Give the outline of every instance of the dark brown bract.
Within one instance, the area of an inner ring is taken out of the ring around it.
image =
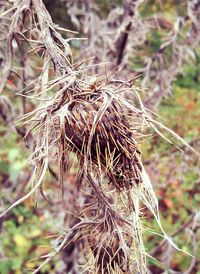
[[[103,98],[100,93],[99,95],[95,95],[72,102],[69,106],[70,114],[65,119],[65,133],[70,143],[79,153],[83,158],[87,154],[88,158],[87,160],[101,169],[108,177],[109,182],[115,185],[118,189],[125,188],[129,189],[133,184],[141,182],[141,177],[140,152],[134,139],[133,133],[130,129],[130,125],[125,112],[118,102],[114,98],[108,106],[103,109]]]

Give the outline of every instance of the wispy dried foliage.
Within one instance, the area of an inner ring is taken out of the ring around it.
[[[67,10],[76,29],[82,31],[88,39],[81,46],[82,56],[95,56],[89,62],[94,64],[104,61],[109,69],[117,69],[124,65],[126,69],[121,72],[121,79],[127,79],[127,71],[133,75],[140,75],[142,78],[142,87],[148,91],[149,95],[145,102],[146,107],[156,110],[163,98],[172,94],[172,84],[178,74],[182,73],[184,64],[197,61],[197,51],[200,40],[199,28],[200,24],[200,4],[198,0],[184,1],[181,3],[184,7],[184,14],[177,17],[175,21],[170,21],[162,15],[158,13],[154,16],[148,16],[142,17],[141,10],[145,9],[146,2],[139,0],[132,1],[124,0],[122,5],[113,7],[104,19],[98,13],[99,8],[98,1],[77,1],[63,0],[66,4]],[[154,53],[144,55],[144,50],[149,46],[151,42],[148,38],[155,32],[160,32],[162,39],[159,49]],[[133,58],[138,59],[138,54],[141,54],[142,62],[141,68],[135,68],[131,64]],[[102,67],[92,67],[95,72],[102,71]]]
[[[79,255],[75,257],[76,263],[67,261],[67,271],[78,273],[147,273],[146,260],[146,251],[142,241],[143,229],[141,220],[142,214],[141,205],[146,206],[154,216],[165,237],[171,245],[177,248],[163,230],[160,221],[158,207],[158,202],[149,179],[142,164],[139,147],[140,141],[145,139],[145,134],[152,129],[166,139],[163,130],[167,131],[193,151],[179,136],[152,118],[140,99],[139,92],[132,82],[115,79],[115,74],[108,72],[103,75],[91,75],[90,67],[87,62],[73,62],[72,54],[69,45],[73,32],[61,28],[53,23],[49,14],[41,0],[13,1],[10,9],[6,8],[1,20],[7,20],[7,16],[11,17],[9,32],[6,36],[6,51],[1,86],[2,92],[12,70],[24,84],[19,96],[36,102],[37,106],[34,110],[27,112],[24,106],[24,116],[18,121],[26,130],[25,139],[31,135],[33,151],[27,162],[32,164],[34,169],[31,181],[32,186],[31,190],[2,213],[1,217],[28,198],[40,189],[45,199],[42,186],[48,170],[53,166],[61,188],[70,193],[73,188],[76,196],[69,208],[71,214],[75,216],[69,223],[64,234],[60,237],[61,241],[51,253],[47,255],[45,261],[32,273],[38,273],[42,266],[49,262],[59,251],[64,250],[69,258],[75,247],[79,249]],[[136,8],[140,1],[124,3],[124,12],[119,16],[122,27],[117,35],[114,51],[106,45],[106,56],[107,60],[115,59],[117,65],[121,64],[121,59],[124,52],[123,44],[126,39],[127,33],[135,25],[130,18],[135,18],[138,23]],[[41,65],[38,76],[34,77],[25,77],[25,60],[38,58]],[[19,67],[13,68],[12,60],[17,49],[21,60]],[[70,184],[66,179],[67,175],[74,166],[76,170],[76,177]],[[60,35],[61,30],[69,33],[69,39],[64,38]],[[135,101],[125,99],[130,92]],[[91,32],[91,39],[96,39],[95,35]],[[105,24],[111,26],[110,19]],[[59,198],[64,198],[64,192]]]

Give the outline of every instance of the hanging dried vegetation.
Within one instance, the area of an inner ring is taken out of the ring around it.
[[[41,186],[49,165],[52,164],[57,167],[57,173],[62,187],[67,184],[65,178],[72,164],[71,155],[73,155],[78,166],[76,172],[76,179],[73,184],[77,187],[79,192],[77,220],[63,236],[62,242],[33,273],[38,273],[42,266],[47,263],[62,249],[68,247],[71,243],[82,242],[82,248],[78,247],[80,254],[84,254],[85,261],[79,264],[80,273],[147,273],[146,262],[146,254],[142,239],[142,230],[140,206],[140,201],[152,212],[161,227],[158,210],[158,203],[151,184],[142,164],[138,143],[144,136],[144,131],[148,128],[152,128],[159,134],[164,137],[159,129],[165,129],[180,141],[187,145],[180,137],[151,118],[141,101],[137,89],[132,85],[132,81],[125,82],[114,79],[114,75],[107,76],[90,76],[86,64],[73,64],[71,51],[68,44],[68,40],[63,38],[58,31],[64,30],[53,24],[51,18],[41,0],[23,1],[15,1],[12,7],[5,14],[12,14],[11,25],[7,40],[7,51],[1,87],[3,89],[11,69],[11,61],[13,54],[13,41],[27,42],[31,48],[31,52],[39,55],[44,62],[39,77],[27,83],[23,91],[23,96],[38,101],[38,107],[31,112],[26,113],[19,122],[27,129],[26,138],[31,134],[34,139],[33,153],[28,160],[34,167],[32,179],[33,187],[29,193],[10,206],[1,216],[29,197]],[[133,94],[139,108],[131,101],[125,99],[124,92]],[[49,75],[53,70],[53,77],[49,80]],[[24,24],[20,24],[22,17]]]

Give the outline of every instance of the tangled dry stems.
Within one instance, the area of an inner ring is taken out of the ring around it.
[[[57,166],[58,177],[62,188],[67,183],[65,179],[71,165],[70,155],[74,155],[78,166],[76,180],[72,183],[80,190],[86,190],[91,196],[88,203],[81,206],[78,214],[76,224],[71,226],[58,247],[48,255],[46,259],[33,273],[38,273],[42,266],[47,263],[62,249],[72,242],[82,241],[82,252],[86,258],[91,254],[93,258],[82,264],[83,272],[96,273],[147,273],[146,262],[146,253],[142,240],[143,231],[141,221],[140,203],[142,202],[154,215],[165,236],[173,246],[175,246],[163,231],[159,218],[158,203],[150,181],[143,166],[138,145],[146,129],[151,128],[163,137],[167,139],[160,130],[164,129],[189,147],[179,136],[152,118],[142,103],[137,89],[133,86],[132,81],[126,82],[114,79],[113,75],[91,76],[85,64],[73,64],[71,52],[67,41],[59,33],[60,27],[53,24],[51,18],[41,0],[24,1],[14,1],[14,6],[6,12],[12,14],[11,26],[7,39],[7,51],[2,83],[0,88],[2,92],[10,72],[13,52],[13,40],[27,43],[31,46],[36,43],[38,45],[30,50],[39,54],[44,60],[42,69],[38,78],[26,85],[23,91],[23,97],[38,101],[38,107],[31,112],[25,114],[19,122],[28,129],[25,138],[32,134],[34,141],[34,150],[28,161],[34,165],[32,180],[33,187],[29,193],[10,206],[0,217],[29,197],[40,188],[47,172],[49,165]],[[133,94],[139,108],[132,101],[125,99],[124,94]],[[49,72],[52,68],[55,76],[49,80]]]

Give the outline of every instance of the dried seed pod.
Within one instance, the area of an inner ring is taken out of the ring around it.
[[[121,237],[118,233],[112,226],[108,227],[104,224],[101,224],[94,228],[88,237],[88,241],[95,259],[98,270],[98,273],[113,273],[112,271],[120,270],[120,271],[125,273],[129,273],[129,262],[131,242],[131,238],[128,233],[122,232]],[[123,242],[120,241],[120,237],[123,238]]]
[[[65,118],[65,133],[70,142],[79,153],[83,156],[88,152],[88,161],[90,161],[101,169],[107,175],[109,182],[113,183],[118,189],[125,188],[129,189],[134,182],[138,184],[141,180],[140,152],[134,139],[133,133],[130,129],[129,121],[123,109],[115,98],[107,107],[102,107],[104,103],[104,98],[101,93],[98,95],[82,98],[72,102],[69,108],[71,113]]]

